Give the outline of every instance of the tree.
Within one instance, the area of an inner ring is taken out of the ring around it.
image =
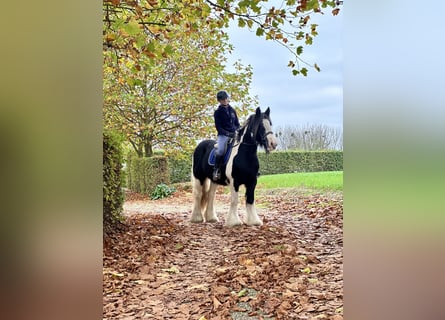
[[[115,50],[143,54],[153,59],[159,59],[170,52],[168,45],[163,41],[172,37],[177,30],[182,30],[185,34],[200,33],[205,26],[211,30],[219,30],[228,26],[230,21],[237,21],[239,27],[246,27],[255,32],[256,36],[273,41],[287,49],[293,54],[295,59],[287,64],[295,75],[301,74],[306,76],[308,72],[307,66],[320,71],[319,65],[305,62],[302,58],[303,50],[303,45],[311,45],[317,33],[317,24],[309,22],[313,14],[322,14],[329,9],[334,16],[338,14],[342,1],[314,0],[292,0],[276,1],[277,5],[272,4],[265,0],[139,0],[104,0],[103,4],[104,38],[104,50]]]
[[[276,128],[279,148],[283,150],[289,150],[293,149],[300,150],[316,151],[325,150],[343,150],[343,134],[342,129],[320,124],[307,124],[298,127],[296,126],[284,126],[283,128],[279,127]]]
[[[227,36],[204,28],[200,33],[185,34],[178,31],[174,36],[165,41],[169,52],[155,61],[146,55],[126,55],[116,54],[112,51],[106,52],[104,74],[104,116],[105,126],[125,133],[127,139],[139,156],[152,156],[154,148],[162,148],[172,152],[183,150],[189,150],[194,147],[198,139],[210,136],[216,130],[211,126],[217,91],[224,88],[230,92],[241,117],[257,104],[256,99],[249,96],[249,89],[252,73],[251,68],[242,66],[238,61],[235,65],[235,73],[225,72],[225,50],[232,50],[227,41]]]

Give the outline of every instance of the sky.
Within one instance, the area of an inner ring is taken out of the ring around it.
[[[307,78],[301,75],[293,76],[291,70],[287,65],[289,61],[293,59],[292,54],[286,49],[278,44],[259,37],[245,28],[232,27],[228,28],[229,42],[234,45],[234,50],[228,58],[228,65],[239,59],[243,65],[251,65],[253,69],[253,77],[251,87],[251,94],[258,96],[261,108],[270,107],[274,127],[295,126],[310,124],[319,124],[342,128],[343,124],[343,78],[342,71],[343,67],[342,38],[342,14],[333,17],[329,11],[322,15],[313,15],[308,23],[317,23],[318,35],[314,38],[312,46],[307,46],[301,41],[304,49],[302,58],[312,65],[316,63],[321,69],[321,73],[310,67]]]

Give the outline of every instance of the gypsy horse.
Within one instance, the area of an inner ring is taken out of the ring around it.
[[[199,143],[193,154],[192,176],[193,196],[193,206],[191,220],[192,223],[210,222],[217,222],[219,221],[214,208],[214,199],[217,186],[220,185],[230,186],[231,196],[230,208],[225,223],[226,226],[235,226],[243,224],[237,213],[238,199],[238,193],[241,185],[245,185],[246,207],[247,216],[246,225],[252,225],[261,226],[262,222],[256,212],[254,204],[254,195],[259,169],[259,161],[257,155],[258,146],[263,147],[268,153],[277,147],[277,141],[272,131],[271,126],[272,126],[269,107],[263,114],[258,107],[255,114],[250,115],[245,124],[237,131],[236,136],[231,143],[232,150],[226,164],[221,167],[221,178],[216,182],[212,180],[213,166],[209,164],[209,157],[211,152],[215,145],[216,140],[205,140]]]

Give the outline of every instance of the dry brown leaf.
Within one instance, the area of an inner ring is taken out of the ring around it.
[[[231,318],[231,312],[237,311],[257,317],[281,319],[310,319],[317,316],[332,320],[341,320],[343,302],[342,227],[343,199],[320,194],[298,195],[281,190],[280,193],[268,195],[259,198],[263,203],[265,223],[261,228],[223,228],[224,216],[219,224],[189,224],[191,193],[180,193],[171,199],[163,199],[155,203],[145,197],[135,197],[127,201],[124,208],[126,217],[125,228],[104,240],[103,277],[103,319],[133,318],[161,319],[167,317],[177,319],[210,319],[218,320]],[[216,201],[230,203],[230,195],[217,191]],[[255,289],[255,296],[246,295],[239,298],[236,294],[245,288]],[[169,206],[176,208],[184,204],[186,209],[165,211]],[[236,307],[239,302],[247,303],[251,309]],[[184,244],[180,251],[175,245],[179,243]],[[125,276],[114,276],[111,271]],[[300,272],[308,268],[309,274]]]
[[[213,297],[213,310],[217,310],[221,304],[221,303],[214,295]]]

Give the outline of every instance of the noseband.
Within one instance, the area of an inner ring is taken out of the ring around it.
[[[269,151],[267,147],[268,146],[268,142],[267,139],[266,139],[269,134],[272,134],[273,136],[273,132],[271,131],[269,131],[265,133],[262,137],[262,142],[265,147],[265,150],[267,154]]]
[[[274,134],[272,133],[274,132],[270,131],[266,133],[262,136],[262,139],[263,141],[267,139],[265,138],[270,134]]]

